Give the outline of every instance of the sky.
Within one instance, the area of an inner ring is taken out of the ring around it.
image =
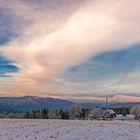
[[[128,101],[140,102],[140,27],[140,1],[138,0],[88,0],[8,0],[0,0],[0,96],[24,96],[28,95],[46,97],[61,98],[79,102],[83,102],[104,101],[106,97],[110,97],[111,102],[112,101],[130,102]]]

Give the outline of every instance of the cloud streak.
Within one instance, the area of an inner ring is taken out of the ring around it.
[[[28,5],[24,1],[16,2],[16,4],[11,6],[10,10],[14,13],[17,19],[21,19],[23,25],[20,36],[15,40],[12,41],[0,48],[0,53],[15,62],[15,65],[19,67],[21,71],[11,74],[13,76],[19,81],[26,82],[43,82],[54,78],[58,75],[62,73],[67,69],[71,67],[79,64],[98,54],[103,52],[121,49],[132,45],[140,42],[140,29],[136,27],[140,26],[140,18],[139,14],[140,10],[140,2],[137,0],[134,1],[130,0],[120,0],[116,1],[102,0],[90,0],[83,4],[80,3],[78,9],[72,12],[68,13],[54,21],[55,17],[52,17],[55,15],[50,16],[51,13],[48,14],[49,10],[42,9],[36,10],[32,7]],[[58,8],[58,12],[65,8],[63,7],[59,9]],[[2,1],[4,6],[7,4]],[[67,14],[69,18],[65,18]]]

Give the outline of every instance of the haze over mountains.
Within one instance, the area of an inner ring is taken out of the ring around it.
[[[52,98],[46,98],[30,96],[24,96],[22,97],[0,97],[0,110],[3,111],[8,111],[23,112],[28,111],[41,109],[46,108],[50,109],[49,110],[53,108],[59,108],[63,110],[66,110],[72,105],[76,103],[67,100]],[[105,102],[93,102],[91,103],[79,103],[80,106],[84,108],[102,107],[105,107]],[[109,103],[109,107],[118,107],[122,106],[131,107],[135,105],[140,104],[140,103],[136,102],[127,102],[122,103],[118,102],[111,102],[113,103]]]

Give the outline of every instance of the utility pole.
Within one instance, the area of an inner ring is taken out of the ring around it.
[[[108,97],[106,97],[106,110],[108,107]]]

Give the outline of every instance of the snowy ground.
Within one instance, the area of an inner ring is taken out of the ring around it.
[[[114,121],[83,121],[77,120],[73,121],[69,120],[70,121],[56,120],[20,120],[10,119],[12,120],[1,119],[0,122],[0,140],[140,140],[140,122]]]

